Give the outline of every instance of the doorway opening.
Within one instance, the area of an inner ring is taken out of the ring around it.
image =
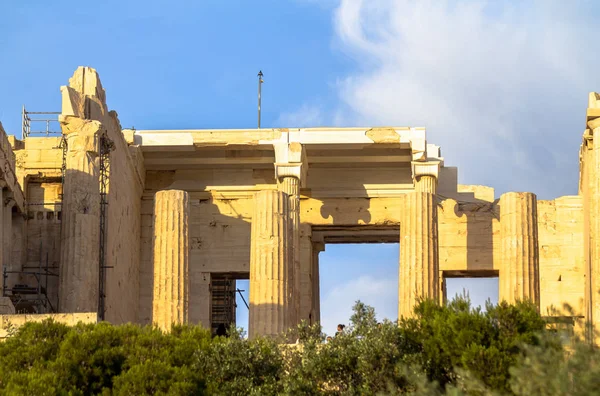
[[[236,282],[236,292],[235,301],[237,306],[236,313],[236,327],[241,328],[247,337],[249,322],[249,290],[250,284],[249,279],[238,279]]]
[[[338,324],[348,325],[352,312],[352,308],[358,300],[374,308],[379,322],[385,319],[396,320],[398,309],[398,279],[399,243],[395,242],[385,243],[325,243],[326,249],[319,254],[320,322],[324,333],[328,335],[334,335]]]
[[[213,334],[218,334],[218,331],[229,330],[230,326],[243,327],[247,331],[248,313],[248,309],[247,304],[248,300],[249,274],[243,273],[233,273],[217,274],[213,273],[211,277],[211,330]]]
[[[499,299],[499,282],[498,271],[488,270],[482,271],[443,271],[442,289],[444,301],[447,302],[451,301],[459,295],[467,295],[471,302],[471,308],[480,307],[485,310],[487,300],[495,305]]]

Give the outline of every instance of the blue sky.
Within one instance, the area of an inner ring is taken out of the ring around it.
[[[21,105],[25,104],[29,110],[60,110],[59,86],[64,84],[79,64],[97,68],[106,89],[109,107],[118,111],[122,125],[139,129],[184,128],[239,128],[256,126],[256,74],[261,68],[264,73],[262,127],[379,125],[426,126],[430,142],[440,145],[448,166],[459,166],[459,183],[495,186],[497,196],[506,191],[535,191],[542,200],[577,193],[578,156],[588,92],[600,89],[597,44],[600,3],[590,0],[567,2],[551,0],[544,1],[346,0],[293,0],[117,1],[89,2],[32,0],[25,2],[0,1],[0,120],[9,134],[19,134]],[[344,299],[330,305],[340,307],[362,293],[387,315],[395,312],[387,297],[368,288],[352,295],[358,284],[386,284],[397,278],[397,247],[365,245],[358,247],[328,246],[321,258],[324,301],[334,301],[334,295],[344,295]],[[323,311],[323,315],[336,320],[333,313]]]

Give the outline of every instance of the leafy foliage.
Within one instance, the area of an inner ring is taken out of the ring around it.
[[[67,394],[140,395],[233,395],[310,395],[319,394],[342,395],[415,394],[424,395],[502,395],[584,395],[596,393],[600,386],[600,354],[586,343],[575,341],[566,352],[558,335],[545,329],[546,325],[534,306],[528,303],[489,305],[483,310],[471,308],[468,298],[463,296],[442,307],[430,301],[422,301],[415,308],[415,314],[396,323],[388,321],[378,323],[373,309],[360,302],[356,303],[349,325],[344,332],[327,341],[319,326],[303,323],[280,339],[264,338],[246,340],[238,330],[230,329],[228,337],[212,337],[209,331],[196,326],[175,326],[169,334],[148,326],[98,324],[67,326],[50,321],[26,324],[0,345],[0,394],[41,395]],[[284,342],[297,339],[296,345]]]

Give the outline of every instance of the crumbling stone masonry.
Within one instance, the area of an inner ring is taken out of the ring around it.
[[[313,323],[320,319],[319,254],[329,243],[400,242],[398,315],[408,317],[417,298],[428,297],[444,302],[446,278],[460,276],[499,276],[499,298],[510,302],[530,298],[545,316],[568,315],[581,333],[586,319],[600,327],[600,94],[590,93],[580,157],[579,192],[575,195],[540,201],[532,192],[508,192],[497,200],[491,187],[457,184],[457,169],[446,165],[439,147],[427,142],[424,128],[403,127],[216,130],[140,130],[122,129],[116,112],[108,110],[106,95],[95,69],[80,66],[62,90],[61,132],[54,136],[7,136],[0,127],[0,259],[4,271],[2,313],[64,314],[97,312],[111,323],[153,323],[167,331],[173,323],[198,323],[213,328],[235,321],[235,279],[250,279],[250,336],[275,335],[303,320]],[[50,301],[48,305],[24,306],[18,296],[23,287],[39,286],[29,268],[56,273],[38,290]],[[574,311],[568,314],[557,312],[566,302]],[[110,142],[110,153],[103,151],[101,142]]]

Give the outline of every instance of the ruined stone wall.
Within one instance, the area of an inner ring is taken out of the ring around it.
[[[28,204],[28,210],[26,224],[27,235],[26,242],[26,262],[25,267],[30,270],[44,269],[47,265],[50,272],[57,274],[60,260],[60,238],[62,213],[60,204],[62,189],[62,184],[58,181],[50,182],[28,181],[26,193]],[[58,291],[59,279],[55,275],[47,278],[48,284],[47,293],[53,307],[57,309],[59,289]],[[31,286],[36,286],[37,282],[32,275],[23,277],[22,281]],[[13,232],[19,232],[13,226]],[[45,276],[42,280],[45,287]]]
[[[583,315],[585,311],[585,274],[584,221],[583,200],[579,197],[566,196],[550,201],[537,201],[537,208],[540,291],[540,312],[544,315],[549,314],[551,307],[561,309],[565,302],[574,309],[576,315]],[[472,202],[468,202],[468,196],[464,194],[460,202],[452,199],[443,200],[438,208],[440,271],[459,273],[464,272],[465,276],[483,271],[484,274],[506,271],[501,254],[500,218],[501,208],[497,201],[493,201],[493,194],[484,196],[480,190],[478,194],[480,198],[472,197]],[[470,189],[465,186],[461,189],[465,194]]]
[[[23,190],[19,181],[16,169],[17,167],[16,156],[13,149],[12,144],[13,139],[9,139],[0,122],[0,180],[2,181],[3,187],[13,200],[19,212],[23,213],[25,200]]]
[[[110,154],[110,164],[106,228],[105,265],[109,267],[106,272],[106,319],[114,323],[136,322],[139,296],[140,197],[143,190],[143,169],[141,153],[125,139],[116,112],[108,110],[105,93],[95,69],[80,66],[69,81],[69,85],[61,88],[63,97],[60,121],[63,132],[67,137],[68,145],[63,222],[63,248],[61,264],[61,305],[66,310],[92,309],[98,306],[99,270],[99,227],[100,223],[99,168],[100,142],[104,135],[112,142],[113,148]]]
[[[452,199],[446,199],[441,202],[438,208],[439,256],[440,264],[440,271],[488,271],[497,270],[499,262],[498,257],[500,245],[499,232],[499,211],[494,203],[482,201],[476,202],[458,202]]]
[[[61,137],[29,137],[25,140],[13,140],[13,145],[16,157],[16,170],[18,181],[26,194],[28,179],[32,177],[37,180],[50,179],[61,179],[62,155],[62,149],[60,146]]]
[[[539,201],[537,206],[538,224],[540,280],[540,311],[542,315],[548,315],[553,307],[562,311],[563,304],[569,304],[574,310],[575,315],[585,315],[585,277],[583,223],[583,208],[581,196],[564,196],[551,201]],[[562,314],[569,315],[564,310]]]
[[[21,270],[25,262],[24,253],[26,248],[23,236],[23,226],[24,222],[23,215],[25,212],[25,198],[18,179],[16,157],[11,142],[14,139],[9,139],[0,122],[0,273],[5,269],[15,271]],[[8,287],[20,280],[18,276],[11,274],[7,280]],[[4,282],[0,282],[0,293],[4,288]],[[17,232],[16,236],[13,232],[13,224]]]
[[[15,330],[26,323],[31,322],[40,322],[51,319],[56,322],[71,326],[78,324],[78,323],[89,324],[97,323],[98,321],[96,312],[90,313],[76,313],[54,314],[42,314],[30,315],[24,314],[4,315],[0,315],[0,340],[10,336],[10,332]]]
[[[58,275],[61,250],[60,243],[60,236],[62,216],[61,196],[62,192],[61,172],[62,160],[62,149],[60,145],[61,137],[30,137],[24,140],[19,140],[10,135],[9,139],[15,153],[17,179],[23,190],[27,204],[25,216],[13,214],[11,269],[18,271],[23,269],[38,270],[40,265],[44,268],[48,265],[50,272]],[[57,276],[49,276],[47,280],[47,293],[53,308],[57,309],[59,288],[59,280]],[[37,281],[32,275],[22,276],[14,275],[9,278],[8,284],[13,285],[19,283],[37,286]],[[46,278],[42,278],[43,284],[46,288]]]
[[[106,319],[112,323],[138,322],[137,313],[139,294],[140,255],[141,197],[144,181],[143,158],[139,148],[128,144],[121,130],[116,114],[112,112],[111,117],[112,122],[107,125],[108,136],[114,144],[114,149],[110,154],[109,188],[108,192],[106,265],[113,268],[107,269],[106,297]]]

